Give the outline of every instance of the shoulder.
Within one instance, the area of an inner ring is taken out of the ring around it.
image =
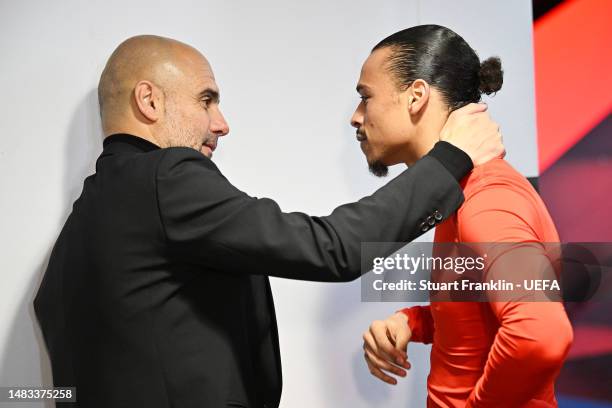
[[[538,239],[537,228],[539,224],[539,215],[546,211],[538,195],[526,178],[519,173],[508,163],[502,159],[497,159],[476,168],[463,182],[465,201],[457,214],[459,230],[462,240],[486,242],[511,241],[520,241],[532,239]]]
[[[504,159],[496,158],[482,165],[475,167],[469,175],[463,179],[461,183],[466,200],[476,194],[480,193],[484,189],[492,187],[503,187],[507,190],[511,191],[520,192],[527,196],[538,195],[526,178],[521,174]]]
[[[497,207],[504,209],[511,208],[517,211],[539,211],[540,197],[528,180],[506,161],[502,159],[496,159],[475,168],[462,182],[465,199],[464,210],[474,206]]]
[[[220,173],[219,169],[210,159],[194,149],[186,147],[172,147],[168,148],[160,149],[160,159],[158,165],[158,173],[167,173],[181,170],[194,169],[208,170]]]
[[[183,147],[174,147],[161,149],[161,155],[156,172],[156,183],[159,197],[173,196],[175,200],[181,196],[190,197],[187,201],[195,199],[201,200],[205,199],[225,199],[239,195],[246,196],[242,191],[233,186],[210,159],[194,149]]]

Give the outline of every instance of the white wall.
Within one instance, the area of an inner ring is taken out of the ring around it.
[[[229,136],[222,139],[214,160],[234,184],[253,195],[273,197],[286,211],[299,210],[323,216],[337,205],[366,195],[385,182],[369,175],[348,119],[358,101],[354,89],[361,65],[372,46],[389,33],[420,23],[443,23],[463,35],[484,59],[493,54],[500,55],[506,72],[504,89],[490,102],[491,110],[503,128],[510,161],[528,176],[536,175],[536,163],[530,1],[450,0],[395,0],[379,3],[362,0],[285,2],[279,0],[218,2],[177,0],[172,2],[130,1],[0,1],[0,54],[2,58],[0,81],[0,274],[0,386],[51,384],[48,363],[30,305],[55,239],[101,147],[95,87],[103,65],[115,46],[130,35],[149,33],[170,36],[194,45],[209,57],[222,93],[222,107],[232,129]],[[428,350],[425,346],[410,346],[414,370],[395,388],[371,378],[362,360],[361,334],[373,319],[386,316],[403,305],[361,303],[359,283],[326,285],[273,279],[284,370],[283,407],[403,407],[424,405]]]

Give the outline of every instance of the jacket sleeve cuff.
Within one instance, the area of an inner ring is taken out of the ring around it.
[[[464,151],[449,143],[444,141],[438,141],[435,145],[429,152],[428,155],[433,157],[439,161],[453,176],[458,182],[469,173],[473,168],[473,164],[471,158]]]

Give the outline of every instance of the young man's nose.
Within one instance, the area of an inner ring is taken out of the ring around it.
[[[357,109],[352,116],[350,121],[351,125],[352,126],[357,129],[358,129],[362,126],[363,122],[363,116]]]
[[[352,126],[358,129],[363,125],[363,116],[364,118],[363,109],[363,101],[359,103],[359,104],[356,108],[352,116],[350,121],[351,125]]]

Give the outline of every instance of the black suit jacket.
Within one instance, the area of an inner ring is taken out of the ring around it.
[[[84,187],[52,251],[49,264],[34,302],[35,309],[51,360],[55,386],[77,386],[77,407],[129,408],[278,407],[282,388],[281,366],[273,301],[267,276],[316,281],[350,281],[360,276],[360,242],[365,241],[409,241],[421,233],[422,222],[437,210],[446,218],[461,204],[463,196],[455,177],[431,153],[371,196],[354,203],[342,206],[326,217],[312,217],[302,213],[283,213],[273,200],[252,198],[231,185],[211,160],[191,148],[159,148],[142,139],[127,135],[114,135],[106,139],[104,149],[96,164],[96,173],[85,180]],[[448,146],[436,147],[439,156]]]

